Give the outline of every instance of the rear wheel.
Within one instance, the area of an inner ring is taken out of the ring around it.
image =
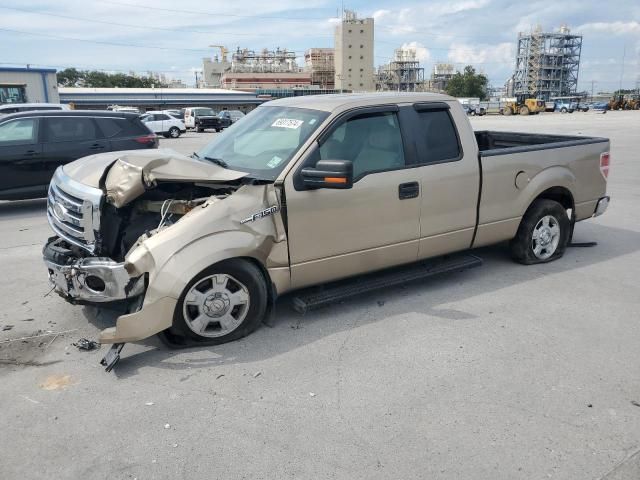
[[[267,287],[262,273],[258,267],[249,261],[240,259],[231,259],[216,264],[204,270],[189,283],[178,300],[174,314],[173,327],[184,336],[196,341],[218,344],[229,342],[246,336],[258,327],[265,313],[267,305]]]
[[[512,114],[512,111],[510,107],[509,108],[505,108],[503,111],[503,114],[508,116]]]
[[[539,199],[534,201],[525,214],[518,229],[516,236],[510,243],[511,257],[516,261],[523,264],[533,264],[549,262],[561,257],[566,249],[570,231],[570,222],[564,207],[556,201],[544,199]]]
[[[526,106],[522,106],[520,109],[519,113],[524,116],[529,115],[530,112],[528,107]]]
[[[568,111],[566,107],[562,107],[564,108],[561,108],[560,112],[563,113],[567,113],[567,111]]]
[[[179,128],[175,127],[171,127],[168,133],[171,138],[177,138],[179,137],[181,132],[180,132]]]
[[[198,134],[199,133],[205,132],[204,131],[204,129],[199,127],[197,129]]]

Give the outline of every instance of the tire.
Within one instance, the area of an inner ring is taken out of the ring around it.
[[[519,114],[525,116],[529,115],[530,113],[530,111],[528,107],[526,106],[522,106],[520,109]]]
[[[527,265],[545,263],[555,260],[561,257],[566,249],[570,232],[570,222],[566,211],[562,205],[555,201],[546,199],[536,199],[525,214],[520,224],[516,235],[510,242],[511,257],[517,262]],[[553,235],[556,230],[557,226],[557,234]],[[536,232],[537,238],[533,237]]]
[[[475,110],[470,110],[469,115],[471,116],[475,116],[476,114]]]
[[[562,107],[564,108],[561,108],[560,112],[564,114],[564,113],[568,113],[566,112],[568,111],[566,107]]]
[[[175,139],[175,138],[179,138],[181,133],[179,128],[175,127],[171,127],[168,132],[168,136]]]
[[[511,108],[506,108],[503,110],[503,114],[507,116],[512,115],[512,111]]]
[[[215,131],[217,133],[221,132],[222,129],[220,128],[216,128]]]
[[[233,259],[220,262],[200,272],[187,286],[179,297],[174,313],[172,330],[193,341],[215,345],[225,343],[239,339],[254,331],[260,324],[265,314],[267,306],[267,286],[261,270],[254,264],[247,260],[239,259]],[[239,298],[238,303],[234,304],[232,297],[238,293]]]

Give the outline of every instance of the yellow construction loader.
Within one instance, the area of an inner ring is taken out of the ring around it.
[[[510,115],[515,114],[526,115],[537,114],[545,110],[545,101],[532,98],[528,98],[523,95],[519,95],[515,97],[515,101],[509,101],[504,104],[501,109],[501,113],[504,115]]]

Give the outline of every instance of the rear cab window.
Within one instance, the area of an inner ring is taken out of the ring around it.
[[[96,121],[100,130],[105,138],[112,138],[119,135],[126,127],[127,123],[125,119],[111,118],[96,118]]]
[[[418,160],[418,164],[428,164],[459,160],[462,156],[462,150],[458,134],[453,120],[450,114],[448,106],[444,103],[443,106],[426,104],[415,106],[419,120],[415,131],[422,146]]]

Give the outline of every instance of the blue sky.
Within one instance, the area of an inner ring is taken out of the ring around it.
[[[233,50],[238,46],[257,50],[278,47],[294,50],[300,55],[309,47],[333,47],[333,30],[341,3],[322,0],[236,0],[232,2],[211,1],[123,0],[24,0],[20,2],[0,0],[0,60],[3,64],[87,68],[114,71],[156,71],[193,83],[193,70],[201,68],[202,57],[213,54],[210,44],[222,44]],[[622,86],[629,88],[640,82],[640,0],[593,1],[545,0],[518,2],[507,0],[395,1],[357,1],[345,2],[344,7],[357,11],[360,16],[372,16],[376,19],[375,41],[376,65],[388,62],[395,48],[405,45],[415,48],[428,76],[435,61],[445,61],[461,66],[470,64],[487,74],[492,84],[502,85],[513,69],[516,39],[519,31],[527,31],[539,24],[546,30],[556,30],[562,23],[584,36],[579,88],[589,90],[594,80],[596,91],[611,91],[618,87],[622,75]]]

